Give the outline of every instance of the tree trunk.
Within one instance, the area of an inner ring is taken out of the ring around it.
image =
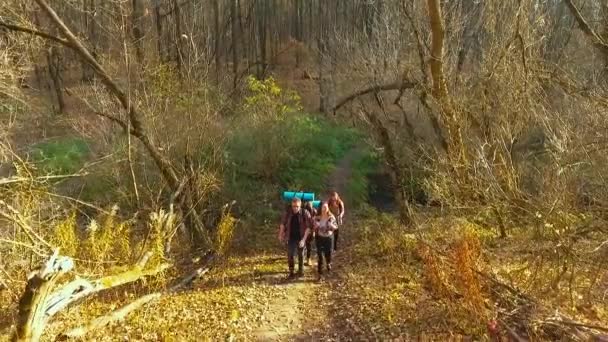
[[[164,54],[163,43],[162,37],[163,39],[163,18],[161,15],[161,0],[156,0],[153,4],[154,6],[155,20],[157,36],[157,48],[159,60],[163,64],[165,60]]]
[[[93,58],[97,59],[97,50],[96,46],[99,44],[97,30],[97,26],[94,17],[97,10],[95,0],[83,0],[84,14],[85,27],[86,33]],[[88,63],[84,62],[82,64],[82,78],[84,82],[88,82],[92,80],[95,73],[91,66]]]
[[[221,69],[221,58],[220,54],[221,44],[221,38],[222,40],[220,29],[220,15],[219,0],[213,0],[214,31],[214,52],[216,72],[216,82],[218,85],[220,81]]]
[[[144,36],[141,27],[141,20],[143,16],[141,2],[138,0],[132,0],[132,8],[131,23],[132,29],[133,43],[135,47],[136,57],[138,62],[140,66],[144,64],[144,60],[143,43]]]
[[[405,225],[409,225],[412,221],[412,216],[410,204],[406,192],[406,188],[404,182],[404,174],[391,139],[389,132],[378,116],[365,109],[364,113],[378,135],[380,145],[383,147],[383,153],[389,169],[392,181],[394,186],[393,190],[398,206],[400,222]]]
[[[318,41],[318,47],[319,53],[318,57],[319,69],[319,108],[322,113],[329,114],[334,106],[335,99],[334,99],[333,64],[332,58],[333,54],[330,50],[330,43],[328,37],[328,32],[331,26],[329,23],[328,8],[320,3],[319,4],[319,13],[318,17],[321,22],[319,26]]]
[[[233,87],[236,88],[238,80],[239,52],[239,44],[238,40],[239,34],[238,29],[239,25],[237,20],[238,0],[231,0],[231,27],[232,49],[232,71],[234,76],[233,81]]]
[[[62,66],[61,58],[58,51],[56,51],[56,47],[50,46],[47,50],[47,62],[48,66],[49,76],[52,82],[53,94],[54,92],[55,96],[57,107],[53,109],[58,113],[63,113],[65,110],[65,103],[63,93]]]
[[[59,277],[73,268],[73,263],[69,258],[59,257],[57,249],[47,262],[37,271],[30,275],[24,292],[19,302],[19,309],[17,329],[13,337],[13,341],[18,342],[38,342],[45,328],[47,319],[45,310],[47,297],[48,297],[53,286]]]
[[[180,6],[177,0],[172,1],[175,20],[175,40],[174,44],[176,52],[176,63],[179,77],[182,78],[183,66],[183,55],[182,42],[181,44],[182,38],[181,15]]]

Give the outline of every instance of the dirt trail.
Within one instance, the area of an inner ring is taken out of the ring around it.
[[[334,190],[341,194],[345,194],[346,192],[347,186],[352,174],[352,164],[355,159],[358,156],[359,152],[358,148],[353,148],[341,159],[332,173],[328,178],[327,182],[328,190]]]
[[[280,282],[275,284],[275,296],[270,301],[266,312],[265,319],[259,327],[253,332],[257,341],[310,341],[313,335],[314,331],[306,331],[306,327],[317,325],[310,321],[315,317],[323,317],[323,313],[317,311],[311,314],[310,310],[315,307],[313,294],[323,283],[319,283],[315,280],[316,274],[316,262],[313,256],[311,266],[305,268],[305,277],[293,282]],[[359,152],[354,148],[343,157],[327,180],[328,189],[336,190],[340,193],[344,193],[352,172],[352,164]]]

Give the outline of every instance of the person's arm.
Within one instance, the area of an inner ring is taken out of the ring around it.
[[[342,218],[344,216],[345,210],[344,202],[341,199],[339,203],[340,212],[339,217]]]
[[[281,221],[279,227],[279,232],[278,237],[281,242],[284,242],[285,238],[285,232],[287,221],[286,223],[287,217],[287,213],[286,213],[282,215]]]
[[[330,218],[327,222],[327,223],[330,228],[330,230],[335,230],[339,227],[338,226],[336,222],[336,218],[334,217],[330,217]]]

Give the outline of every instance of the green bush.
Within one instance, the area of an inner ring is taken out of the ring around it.
[[[231,182],[235,189],[241,193],[249,192],[258,193],[264,185],[275,188],[279,187],[287,189],[305,189],[309,191],[320,192],[324,190],[325,181],[334,169],[335,165],[356,142],[360,138],[354,130],[337,126],[318,118],[298,113],[284,120],[270,121],[252,129],[240,130],[232,138],[228,146],[228,156],[233,169],[230,173]]]
[[[77,137],[67,137],[37,144],[32,148],[31,156],[34,162],[41,171],[48,174],[65,174],[77,172],[83,166],[85,159],[90,152],[89,146],[84,139]]]

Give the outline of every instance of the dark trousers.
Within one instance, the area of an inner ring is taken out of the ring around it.
[[[328,270],[331,263],[332,243],[332,237],[328,237],[316,236],[316,242],[318,261],[318,273],[321,274],[323,270],[322,265],[323,267],[323,257],[324,257]]]
[[[339,229],[335,230],[334,229],[333,236],[333,250],[336,251],[338,250],[338,243],[339,233]]]
[[[293,241],[290,240],[287,245],[288,253],[288,264],[290,273],[293,273],[295,265],[294,258],[297,252],[298,262],[298,272],[303,272],[303,248],[299,248],[299,240]]]
[[[312,242],[313,238],[311,233],[307,238],[305,246],[306,250],[306,259],[310,259],[311,258],[312,248]]]

